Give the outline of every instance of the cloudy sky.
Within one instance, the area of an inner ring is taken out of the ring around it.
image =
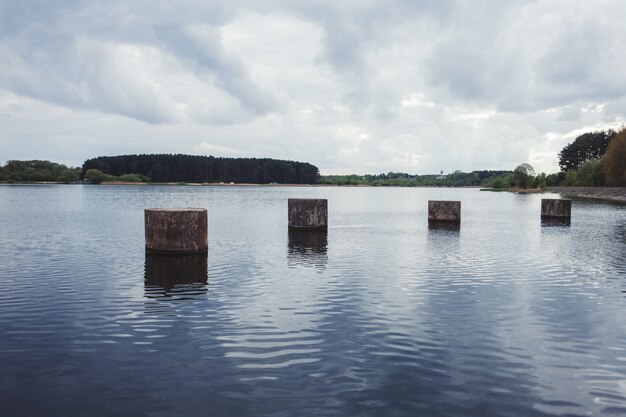
[[[90,157],[138,153],[180,153],[221,156],[266,157],[305,161],[317,165],[323,173],[376,173],[394,171],[424,174],[441,170],[512,169],[521,162],[529,162],[539,171],[558,172],[556,153],[583,132],[621,126],[626,115],[626,3],[622,0],[568,1],[324,0],[178,1],[0,0],[0,164],[12,159],[46,159],[78,167]]]

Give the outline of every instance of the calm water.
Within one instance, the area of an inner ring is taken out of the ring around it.
[[[539,216],[541,196],[482,192],[472,189],[213,187],[0,186],[0,415],[4,416],[566,416],[626,415],[626,207],[596,202],[574,200],[571,226],[542,226]],[[144,254],[143,211],[146,207],[208,207],[210,244],[208,258],[150,258]],[[288,234],[287,199],[291,197],[329,198],[329,229],[327,234]],[[426,219],[428,199],[462,199],[463,220],[460,230],[429,229]]]

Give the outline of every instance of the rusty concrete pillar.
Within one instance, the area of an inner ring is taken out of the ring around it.
[[[208,253],[208,227],[207,210],[199,208],[154,208],[145,210],[145,245],[147,253],[158,254],[189,254]]]
[[[327,229],[328,222],[327,219],[328,216],[327,199],[288,199],[288,224],[290,229],[313,230],[320,230]]]
[[[571,200],[561,199],[541,199],[541,218],[544,219],[556,218],[557,219],[571,219]]]
[[[461,223],[461,201],[438,201],[428,200],[428,218],[429,222],[442,222]]]

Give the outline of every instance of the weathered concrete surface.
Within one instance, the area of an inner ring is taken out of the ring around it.
[[[145,210],[145,229],[146,251],[150,253],[165,254],[181,254],[204,253],[208,252],[208,218],[206,209],[194,208],[170,208],[166,209],[154,208]]]
[[[326,199],[288,199],[288,224],[290,229],[327,229],[328,208]]]
[[[461,219],[461,201],[438,201],[428,200],[428,217],[429,221],[440,222],[453,222],[460,223]]]
[[[541,218],[571,218],[571,200],[561,199],[541,199]]]

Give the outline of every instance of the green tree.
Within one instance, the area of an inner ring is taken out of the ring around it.
[[[606,184],[612,186],[626,186],[626,127],[622,127],[611,142],[604,157],[604,170],[606,177]]]
[[[533,181],[533,187],[536,188],[545,189],[547,186],[547,175],[543,172],[542,172],[535,177]]]
[[[97,169],[89,169],[85,172],[84,179],[86,180],[93,184],[98,184],[105,180],[106,178],[105,174],[101,171]]]
[[[40,181],[53,182],[65,182],[69,175],[76,176],[76,169],[68,167],[64,165],[44,160],[28,160],[24,161],[12,160],[7,162],[6,166],[2,168],[3,176],[4,180],[17,182],[26,181],[31,181],[36,182]]]
[[[533,168],[529,163],[523,163],[518,165],[513,172],[513,186],[523,189],[529,188],[532,184],[535,176],[535,172]]]
[[[561,173],[551,173],[553,174],[548,174],[546,177],[546,185],[549,186],[558,186],[563,179],[565,174]]]
[[[59,181],[67,183],[78,181],[80,177],[79,171],[70,169],[63,171],[59,177]]]
[[[130,173],[132,174],[125,174],[116,178],[121,181],[130,182],[148,182],[149,178],[140,174]]]
[[[588,132],[577,137],[574,141],[563,148],[559,155],[559,163],[562,173],[570,170],[579,168],[584,162],[596,160],[600,158],[607,150],[610,143],[617,132],[611,130],[604,131]]]
[[[508,182],[506,176],[502,175],[504,176],[493,177],[495,178],[490,179],[488,183],[486,184],[488,185],[492,188],[497,189],[508,189],[510,186],[510,182]]]

